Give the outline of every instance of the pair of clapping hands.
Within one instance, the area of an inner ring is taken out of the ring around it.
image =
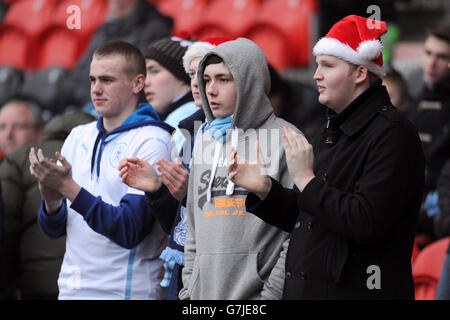
[[[161,182],[166,186],[174,197],[180,201],[186,196],[189,173],[177,158],[174,162],[165,159],[161,159],[156,162],[157,168],[160,173],[159,177],[154,169],[148,162],[135,158],[126,158],[119,163],[120,176],[123,182],[132,187],[149,192],[153,192],[159,189]],[[229,179],[237,185],[242,187],[254,193],[262,199],[266,198],[271,186],[271,181],[264,171],[265,165],[263,157],[261,153],[258,140],[256,140],[254,149],[258,159],[254,162],[250,162],[238,155],[236,150],[233,147],[230,152],[230,159],[228,167]],[[311,179],[314,178],[313,167],[313,151],[311,146],[303,134],[298,133],[286,126],[284,127],[283,144],[286,154],[288,169],[291,177],[301,192]]]
[[[160,174],[146,161],[138,158],[125,158],[120,161],[118,169],[122,182],[134,188],[148,192],[156,192],[163,183],[179,202],[186,196],[189,173],[178,158],[173,162],[162,158],[155,163]],[[58,166],[53,159],[45,158],[40,148],[36,154],[33,147],[30,152],[30,172],[38,179],[40,191],[44,198],[52,203],[58,203],[64,196],[68,197],[68,193],[72,193],[70,198],[74,198],[73,193],[77,191],[77,185],[72,186],[71,166],[58,151],[55,155],[62,165]],[[255,194],[263,200],[271,189],[271,181],[264,171],[265,163],[259,147],[259,142],[256,140],[254,149],[258,159],[254,162],[250,162],[239,156],[233,147],[230,152],[230,159],[228,167],[229,180]],[[298,133],[286,126],[282,139],[289,172],[292,179],[301,192],[312,178],[314,178],[313,167],[313,149],[303,134]]]

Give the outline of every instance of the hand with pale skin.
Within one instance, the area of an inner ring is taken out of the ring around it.
[[[157,161],[156,164],[159,171],[162,183],[167,187],[172,196],[180,202],[186,197],[188,185],[189,177],[189,172],[183,165],[179,159],[177,158],[172,162],[164,158]]]
[[[315,176],[313,171],[314,157],[312,146],[308,142],[304,135],[300,133],[298,133],[286,126],[284,129],[285,134],[282,136],[283,145],[286,155],[287,164],[290,176],[300,191],[302,191],[306,186]]]
[[[145,192],[156,192],[161,186],[161,181],[156,171],[147,161],[137,158],[125,158],[120,161],[118,168],[119,175],[124,183],[133,188],[141,190]]]
[[[262,200],[267,196],[271,188],[272,183],[268,175],[265,174],[265,164],[260,150],[259,141],[256,141],[254,147],[257,158],[255,162],[251,162],[239,156],[234,148],[231,148],[228,168],[229,175],[228,179],[237,185],[257,195]]]
[[[78,194],[81,188],[72,178],[71,166],[63,156],[58,152],[55,153],[55,157],[63,165],[57,165],[55,161],[44,156],[42,149],[38,149],[37,154],[34,148],[31,148],[29,155],[30,165],[30,171],[32,175],[38,179],[39,187],[42,196],[43,196],[47,213],[50,214],[54,213],[60,208],[62,200],[65,196],[72,202]]]

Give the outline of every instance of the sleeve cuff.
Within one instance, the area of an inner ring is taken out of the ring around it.
[[[92,195],[92,194],[82,187],[80,191],[72,202],[70,207],[76,211],[84,217],[85,213],[89,211],[92,205],[96,200],[96,197]]]
[[[164,184],[161,184],[161,186],[157,191],[153,192],[145,192],[145,195],[147,199],[154,200],[159,198],[162,196],[163,196],[170,192]]]
[[[46,222],[46,224],[51,225],[58,225],[62,223],[63,223],[66,218],[67,208],[66,203],[66,199],[62,199],[62,204],[59,210],[54,215],[50,215],[46,212],[44,200],[41,200],[41,210],[43,213],[40,217],[41,220]]]
[[[248,211],[252,212],[252,210],[256,210],[262,205],[269,205],[274,202],[276,197],[277,198],[279,191],[282,187],[279,182],[271,177],[269,177],[272,181],[271,188],[267,196],[262,201],[256,194],[252,193],[249,193],[246,199],[246,206]]]
[[[317,201],[323,181],[319,177],[314,177],[305,187],[301,193],[297,188],[299,194],[298,198],[298,205],[301,210],[307,212],[313,216],[317,209]]]

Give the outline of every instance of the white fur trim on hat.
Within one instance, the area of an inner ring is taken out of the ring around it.
[[[385,74],[383,67],[371,61],[376,58],[381,54],[382,44],[379,40],[370,40],[362,42],[359,46],[357,51],[353,50],[350,46],[345,44],[334,38],[324,37],[317,42],[313,49],[313,53],[315,56],[320,55],[330,55],[335,56],[353,64],[366,66],[368,70],[382,78]]]
[[[199,42],[194,42],[187,50],[184,56],[183,57],[183,63],[184,69],[186,73],[189,73],[189,69],[191,61],[195,58],[197,57],[201,57],[201,58],[209,52],[215,47],[214,45],[208,42],[198,41]]]

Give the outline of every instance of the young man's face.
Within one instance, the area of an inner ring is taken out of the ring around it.
[[[214,116],[222,118],[232,115],[234,112],[236,104],[237,89],[233,78],[227,66],[223,62],[216,64],[211,64],[206,67],[203,76],[205,83],[205,89],[210,107]]]
[[[318,55],[316,61],[318,65],[315,73],[313,77],[317,85],[319,93],[319,102],[337,112],[340,112],[347,107],[354,98],[354,95],[356,88],[349,64],[345,61],[336,57],[328,55]]]
[[[201,57],[197,57],[193,59],[192,59],[190,64],[189,67],[189,73],[191,89],[195,104],[200,107],[202,106],[202,103],[199,90],[198,83],[197,74],[199,62],[200,62],[202,58]]]
[[[147,73],[144,90],[146,99],[152,106],[157,113],[162,114],[174,100],[180,96],[181,94],[180,88],[182,88],[184,84],[181,80],[177,79],[172,73],[162,66],[156,61],[152,59],[146,59],[146,65]]]
[[[449,73],[448,65],[450,62],[450,44],[433,36],[429,36],[425,42],[424,46],[425,52],[423,64],[424,74],[425,80],[429,83],[434,84],[440,81],[446,77]]]
[[[113,55],[98,57],[94,56],[90,66],[91,98],[97,112],[106,119],[112,119],[120,116],[124,113],[136,107],[135,102],[136,93],[137,94],[133,79],[126,71],[127,62],[124,56],[114,54]]]

